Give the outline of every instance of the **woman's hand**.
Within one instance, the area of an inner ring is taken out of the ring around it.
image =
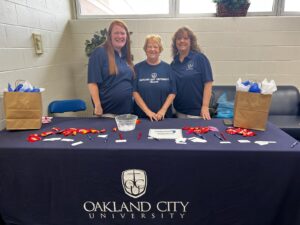
[[[94,112],[95,115],[98,116],[102,116],[103,114],[103,110],[101,106],[102,105],[95,105]]]
[[[151,121],[156,120],[154,121],[158,121],[158,119],[156,113],[155,113],[150,110],[146,112],[145,112],[147,116],[148,116]]]
[[[206,106],[202,106],[201,111],[201,117],[205,120],[211,120],[210,113],[209,112],[209,108]]]
[[[165,116],[166,110],[162,108],[162,109],[159,110],[156,115],[158,120],[163,120]]]

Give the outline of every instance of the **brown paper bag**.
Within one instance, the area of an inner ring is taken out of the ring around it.
[[[42,102],[41,93],[35,93],[13,92],[4,92],[4,109],[6,124],[6,130],[17,130],[36,129],[40,129],[42,124]]]
[[[266,124],[268,120],[269,110],[271,102],[272,95],[265,95],[257,93],[245,92],[237,91],[235,96],[234,115],[234,119],[233,123],[235,127],[238,127],[264,131],[266,128]]]

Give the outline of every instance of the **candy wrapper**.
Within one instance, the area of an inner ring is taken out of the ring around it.
[[[233,127],[229,127],[226,129],[226,133],[232,135],[238,134],[241,135],[245,137],[251,137],[256,135],[256,133],[248,129],[238,128]]]

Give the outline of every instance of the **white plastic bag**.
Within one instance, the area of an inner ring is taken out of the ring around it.
[[[236,83],[236,91],[240,91],[247,92],[249,91],[250,85],[245,85],[242,83],[242,79],[240,78],[239,78]]]
[[[261,93],[264,94],[273,94],[273,91],[274,93],[277,89],[277,88],[276,84],[274,80],[271,80],[269,83],[267,79],[265,79],[262,81],[261,88]]]

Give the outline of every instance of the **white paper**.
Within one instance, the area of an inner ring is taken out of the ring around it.
[[[238,140],[239,143],[252,143],[248,140]]]
[[[43,139],[43,141],[57,141],[62,139],[60,138],[45,138],[47,139]]]
[[[74,140],[75,139],[64,138],[62,139],[61,140],[61,141],[68,142],[73,142]]]
[[[153,138],[160,139],[176,139],[183,138],[182,134],[182,130],[180,129],[149,129],[149,133],[148,136]]]
[[[231,142],[229,141],[220,141],[220,144],[231,144]]]
[[[125,139],[119,139],[114,141],[117,143],[124,143],[128,141]]]
[[[82,144],[84,143],[81,141],[77,142],[74,143],[70,145],[75,146]]]
[[[207,143],[207,140],[200,138],[196,137],[192,137],[188,139],[191,141],[197,143]]]
[[[255,143],[262,146],[263,145],[267,145],[272,143],[276,143],[276,141],[257,141],[253,142]]]
[[[187,138],[179,138],[175,139],[176,144],[188,144],[186,142]]]
[[[106,134],[104,135],[98,135],[98,137],[103,138],[107,138],[109,136]]]

